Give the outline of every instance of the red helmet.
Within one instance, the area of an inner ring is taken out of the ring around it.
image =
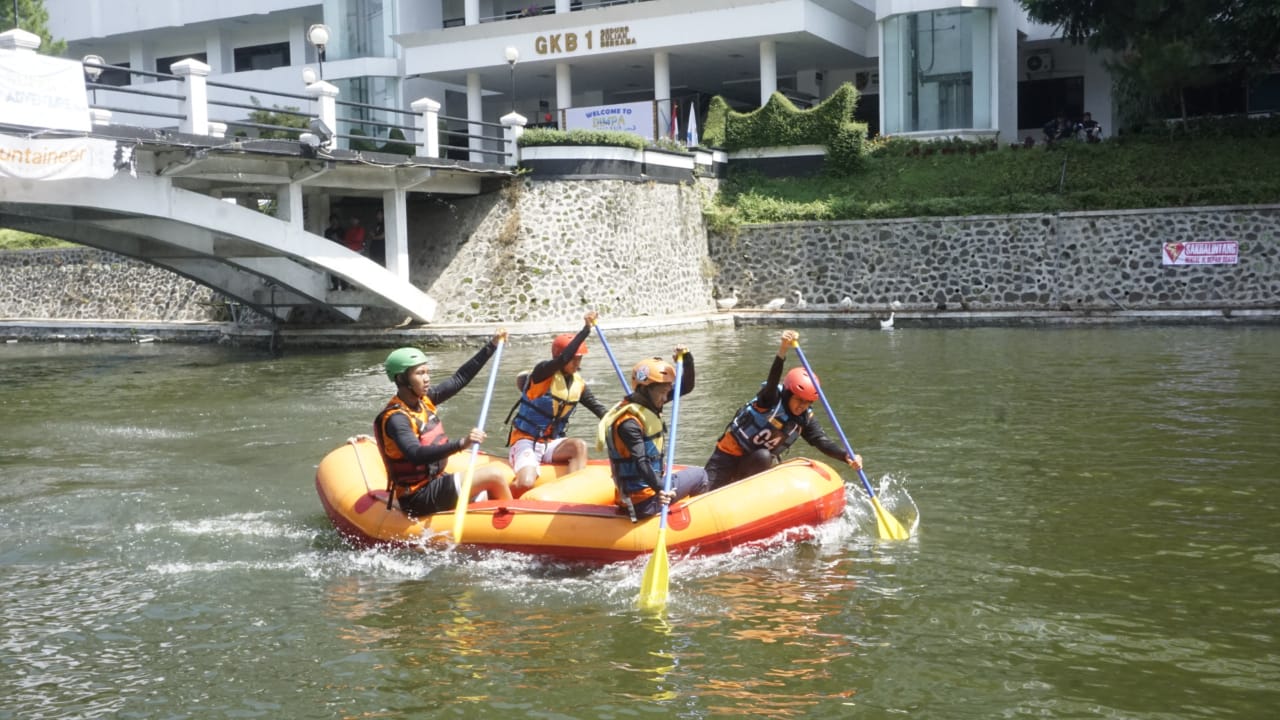
[[[555,337],[552,344],[552,356],[557,357],[567,348],[576,336],[572,333],[564,333]],[[578,347],[574,357],[586,355],[588,351],[585,342]]]
[[[806,402],[815,402],[818,398],[817,385],[804,368],[798,367],[788,372],[783,381],[783,387],[794,396]]]

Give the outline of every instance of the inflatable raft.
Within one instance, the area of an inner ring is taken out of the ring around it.
[[[659,517],[645,518],[636,523],[613,505],[613,487],[607,460],[594,460],[584,470],[567,475],[564,466],[543,465],[537,485],[517,500],[483,501],[469,505],[464,520],[461,546],[599,563],[626,561],[652,552],[658,535]],[[780,464],[768,471],[705,494],[685,499],[672,506],[668,519],[667,548],[672,554],[716,554],[749,543],[775,538],[788,529],[797,531],[784,537],[795,540],[810,538],[812,527],[838,516],[845,507],[845,486],[839,475],[825,463],[802,458]],[[412,519],[396,507],[388,508],[385,470],[373,438],[361,435],[329,453],[317,467],[316,488],[328,515],[341,534],[358,546],[395,546],[452,545],[453,511]],[[470,459],[469,451],[451,457],[449,471],[462,473]],[[502,465],[510,473],[505,459],[481,453],[477,463]]]

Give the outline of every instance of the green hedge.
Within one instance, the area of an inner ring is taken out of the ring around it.
[[[541,128],[533,128],[523,132],[518,141],[519,147],[563,145],[582,146],[617,146],[643,150],[647,145],[645,139],[638,135],[622,131],[560,130]]]
[[[1236,131],[1137,137],[1094,144],[1074,143],[1023,148],[955,140],[928,143],[888,140],[869,142],[856,173],[839,176],[768,178],[732,170],[707,218],[718,227],[739,223],[1127,209],[1188,206],[1280,203],[1280,137],[1259,126],[1239,126]]]

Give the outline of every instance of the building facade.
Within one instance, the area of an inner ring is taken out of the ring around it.
[[[925,137],[994,136],[1007,143],[1038,134],[1040,126],[1060,112],[1074,118],[1088,110],[1109,132],[1113,124],[1110,84],[1102,59],[1055,37],[1052,29],[1030,23],[1016,0],[221,0],[216,3],[176,3],[169,0],[45,0],[51,33],[67,42],[67,56],[97,55],[115,67],[164,74],[177,61],[190,56],[211,66],[210,80],[286,93],[302,93],[305,70],[338,87],[341,100],[379,107],[405,108],[420,97],[439,101],[453,126],[470,121],[496,122],[507,113],[520,113],[530,125],[558,124],[565,109],[655,100],[662,128],[685,128],[691,113],[702,117],[709,99],[719,94],[740,110],[755,108],[778,90],[802,107],[818,102],[847,81],[862,93],[858,115],[874,133]],[[101,82],[120,85],[171,81],[109,69]],[[307,30],[318,23],[329,27],[329,39],[321,50],[309,40]],[[117,122],[133,122],[117,112]]]

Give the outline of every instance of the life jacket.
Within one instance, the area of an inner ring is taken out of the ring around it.
[[[556,371],[548,390],[536,398],[529,398],[523,391],[518,401],[507,443],[509,445],[522,438],[526,437],[539,441],[546,441],[564,436],[569,418],[576,408],[586,384],[578,373],[574,373],[566,383],[565,373]]]
[[[412,493],[443,474],[447,458],[424,464],[417,464],[407,459],[401,449],[387,434],[387,423],[394,414],[401,413],[409,418],[411,426],[421,445],[440,445],[449,442],[442,422],[436,414],[436,405],[428,398],[422,398],[422,411],[414,411],[397,395],[391,399],[374,421],[374,435],[386,467],[388,478],[388,488],[396,498]]]
[[[638,463],[647,462],[659,478],[663,475],[663,450],[666,426],[661,417],[648,408],[636,403],[623,400],[608,411],[598,424],[597,449],[607,448],[615,486],[615,496],[618,503],[625,505],[628,498],[631,503],[638,503],[654,496],[655,492],[643,479],[638,470]],[[629,417],[641,423],[645,442],[645,456],[633,457],[618,433],[618,425]]]
[[[779,386],[779,402],[766,413],[757,408],[755,398],[740,409],[728,425],[716,445],[717,449],[730,455],[740,456],[758,449],[767,449],[776,457],[787,451],[800,435],[803,427],[807,424],[812,412],[809,407],[799,417],[790,414],[782,397],[782,390]]]

